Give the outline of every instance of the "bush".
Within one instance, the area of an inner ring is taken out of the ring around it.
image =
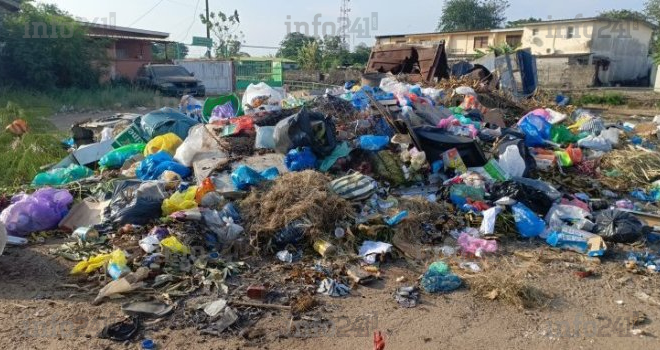
[[[617,93],[606,93],[602,95],[587,94],[583,95],[576,99],[575,104],[578,105],[599,104],[616,106],[625,105],[627,102],[627,98],[623,94]]]

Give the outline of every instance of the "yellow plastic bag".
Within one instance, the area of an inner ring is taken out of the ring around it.
[[[99,269],[109,262],[112,257],[112,254],[100,254],[80,262],[73,267],[70,274],[74,275],[83,273],[88,274]]]
[[[196,208],[198,207],[195,197],[197,189],[197,186],[191,186],[184,192],[176,192],[169,198],[164,200],[161,207],[163,215],[166,216],[175,212],[180,211]]]
[[[168,249],[172,252],[176,254],[178,254],[185,255],[190,254],[190,249],[186,246],[181,243],[175,236],[171,236],[162,240],[160,243],[162,246]]]
[[[177,149],[183,142],[176,134],[172,133],[168,133],[154,138],[148,142],[144,150],[144,155],[146,156],[157,153],[160,151],[164,151],[168,152],[172,156],[175,154]]]

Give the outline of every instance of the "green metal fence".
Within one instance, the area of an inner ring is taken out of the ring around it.
[[[264,82],[272,87],[283,87],[283,77],[282,62],[275,60],[258,60],[242,59],[234,62],[235,66],[236,87],[236,91],[241,92],[245,90],[250,84]]]

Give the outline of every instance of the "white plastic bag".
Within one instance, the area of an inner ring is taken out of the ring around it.
[[[495,226],[497,217],[503,209],[499,206],[495,206],[482,212],[483,218],[480,228],[480,233],[484,235],[492,235],[495,231]]]
[[[619,137],[621,132],[619,129],[615,128],[608,128],[610,129],[603,130],[600,135],[602,137],[608,141],[612,146],[615,146],[619,144]]]
[[[258,149],[275,149],[275,143],[274,136],[275,126],[262,126],[264,127],[255,126],[256,131],[256,135],[255,148]]]
[[[602,136],[597,136],[591,135],[578,141],[578,146],[599,151],[609,152],[612,148],[612,144],[608,140]]]
[[[102,142],[113,139],[114,138],[113,134],[114,130],[114,128],[110,127],[104,127],[101,133],[101,142]]]
[[[247,88],[242,99],[242,104],[245,111],[261,110],[272,111],[281,110],[280,102],[285,99],[284,93],[271,87],[262,81],[260,84],[250,84]],[[267,97],[267,101],[263,102],[259,107],[255,101],[260,97]]]
[[[506,148],[504,153],[500,156],[498,162],[501,168],[508,174],[513,177],[522,177],[526,169],[526,165],[524,160],[521,156],[518,147],[515,145],[511,145]]]
[[[548,108],[545,109],[549,116],[548,122],[552,124],[557,124],[563,121],[567,118],[567,115],[561,113]]]
[[[200,153],[212,152],[226,156],[220,149],[220,147],[210,134],[211,130],[204,130],[207,126],[203,124],[199,124],[192,127],[189,132],[188,136],[181,145],[177,149],[174,158],[176,161],[188,167],[191,167],[194,157]]]

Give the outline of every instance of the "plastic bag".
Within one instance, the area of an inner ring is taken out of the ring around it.
[[[108,221],[119,224],[131,224],[142,225],[146,224],[151,220],[160,218],[162,210],[161,208],[165,195],[162,188],[163,184],[156,182],[143,182],[136,180],[127,180],[117,184],[113,193],[109,206]]]
[[[58,190],[51,188],[42,188],[30,195],[26,194],[22,194],[12,197],[10,205],[1,212],[0,217],[0,221],[5,227],[8,235],[23,237],[33,232],[53,229],[57,228],[58,224],[67,214],[69,205],[73,202],[73,198],[69,192],[65,190]]]
[[[314,169],[316,165],[316,157],[309,147],[303,147],[290,150],[287,154],[285,158],[285,165],[289,171],[301,171],[307,169]]]
[[[183,142],[183,140],[173,133],[166,133],[168,134],[161,135],[154,138],[146,144],[144,151],[144,155],[146,156],[157,153],[161,151],[165,151],[171,155],[175,154],[177,149]]]
[[[598,233],[604,240],[616,243],[632,243],[640,239],[646,230],[644,225],[637,217],[630,213],[614,209],[610,209],[599,212],[596,216],[596,229]]]
[[[499,199],[505,197],[509,197],[524,204],[526,206],[538,214],[546,215],[553,203],[553,201],[545,192],[517,181],[509,180],[511,181],[499,182],[494,184],[490,192],[493,199]]]
[[[566,126],[562,125],[553,125],[551,129],[551,140],[556,143],[561,144],[573,143],[577,142],[580,138],[572,133]]]
[[[178,174],[183,178],[185,178],[191,175],[191,170],[183,165],[175,162],[170,154],[164,151],[161,151],[155,154],[150,155],[141,162],[136,171],[136,176],[142,180],[154,180],[159,178],[163,172],[167,170],[172,171]]]
[[[545,229],[545,222],[541,219],[533,212],[522,203],[517,203],[511,207],[512,209],[516,226],[520,234],[524,237],[529,238],[536,237],[542,234]]]
[[[271,87],[263,82],[256,84],[250,84],[246,89],[242,98],[242,104],[243,108],[246,113],[253,112],[257,110],[274,111],[281,109],[280,103],[285,97],[283,93]]]
[[[546,182],[539,180],[521,177],[515,177],[511,180],[532,188],[539,191],[543,192],[551,201],[555,201],[563,196],[562,192],[559,191],[551,185]]]
[[[90,169],[80,165],[72,164],[66,168],[57,168],[36,175],[32,182],[32,186],[53,186],[64,185],[77,180],[83,179],[94,175],[94,172]]]
[[[165,106],[164,108],[151,112],[143,116],[140,121],[140,125],[145,135],[147,140],[151,139],[155,137],[169,133],[174,133],[181,139],[185,139],[187,136],[190,128],[199,123],[199,122],[181,113],[174,109]]]
[[[462,285],[462,280],[456,275],[450,272],[449,267],[443,262],[434,262],[424,274],[421,280],[421,286],[426,292],[433,293],[441,293],[453,291]]]
[[[255,125],[256,132],[255,149],[275,149],[275,145],[274,134],[275,126],[264,126],[260,127]]]
[[[231,215],[228,215],[223,208],[224,211],[206,210],[201,213],[205,224],[209,229],[215,233],[219,243],[225,244],[233,242],[237,240],[245,229],[237,223],[235,221]]]
[[[122,167],[127,160],[134,156],[138,154],[143,154],[146,144],[142,143],[136,144],[131,144],[123,146],[112,151],[103,156],[99,161],[99,165],[101,168],[112,169],[117,169]]]
[[[600,135],[602,137],[606,140],[613,146],[617,146],[619,143],[619,139],[621,132],[619,129],[615,128],[608,128],[610,129],[603,130]]]
[[[163,216],[166,216],[172,213],[189,209],[196,208],[198,204],[195,199],[197,190],[197,186],[191,186],[183,192],[176,192],[169,198],[164,200],[161,207]]]
[[[269,180],[273,180],[279,176],[279,170],[275,167],[269,168],[260,173],[246,165],[242,165],[237,168],[231,173],[231,179],[234,186],[237,190],[248,190],[251,186],[255,186],[262,182]]]
[[[389,143],[389,136],[367,135],[363,135],[359,137],[359,147],[364,150],[373,151],[379,151],[384,149]]]
[[[191,167],[195,156],[201,153],[212,152],[218,156],[226,157],[226,155],[220,148],[216,140],[209,134],[213,131],[206,130],[207,126],[200,124],[191,128],[188,137],[183,142],[180,147],[178,147],[174,156],[175,160],[187,167]]]
[[[173,253],[181,255],[187,255],[191,253],[190,248],[185,245],[178,240],[176,236],[171,236],[164,239],[160,242],[161,246],[168,249]]]
[[[578,141],[578,145],[581,147],[595,150],[600,151],[609,152],[612,148],[612,144],[606,139],[602,136],[590,135]]]
[[[543,146],[546,140],[549,140],[551,136],[551,124],[547,122],[544,118],[534,115],[528,115],[519,122],[519,128],[525,135],[525,143],[528,147]]]
[[[473,254],[477,257],[483,257],[484,253],[493,253],[497,251],[498,246],[497,241],[493,240],[486,240],[478,238],[473,237],[467,233],[462,233],[459,237],[457,241],[460,246],[463,253]]]
[[[311,112],[304,108],[300,112],[284,119],[277,123],[274,132],[275,149],[279,152],[286,155],[290,149],[301,147],[310,147],[317,157],[324,157],[331,154],[336,146],[335,125],[330,118],[326,118],[323,114]]]
[[[486,235],[490,235],[494,234],[497,217],[503,209],[499,206],[495,206],[482,212],[483,218],[481,225],[479,230],[481,234]]]
[[[211,114],[211,118],[214,119],[218,119],[220,120],[225,119],[229,119],[235,117],[236,113],[235,114],[234,108],[231,101],[221,105],[215,106],[212,111]],[[209,121],[212,122],[212,120]]]
[[[456,184],[451,187],[450,192],[450,198],[452,202],[456,205],[460,207],[467,203],[468,198],[473,201],[480,201],[484,200],[485,193],[484,189],[461,184]]]
[[[511,176],[521,177],[525,174],[526,170],[526,164],[524,160],[520,154],[518,147],[514,145],[509,145],[505,150],[500,156],[498,161],[499,165],[502,169],[506,173]]]

